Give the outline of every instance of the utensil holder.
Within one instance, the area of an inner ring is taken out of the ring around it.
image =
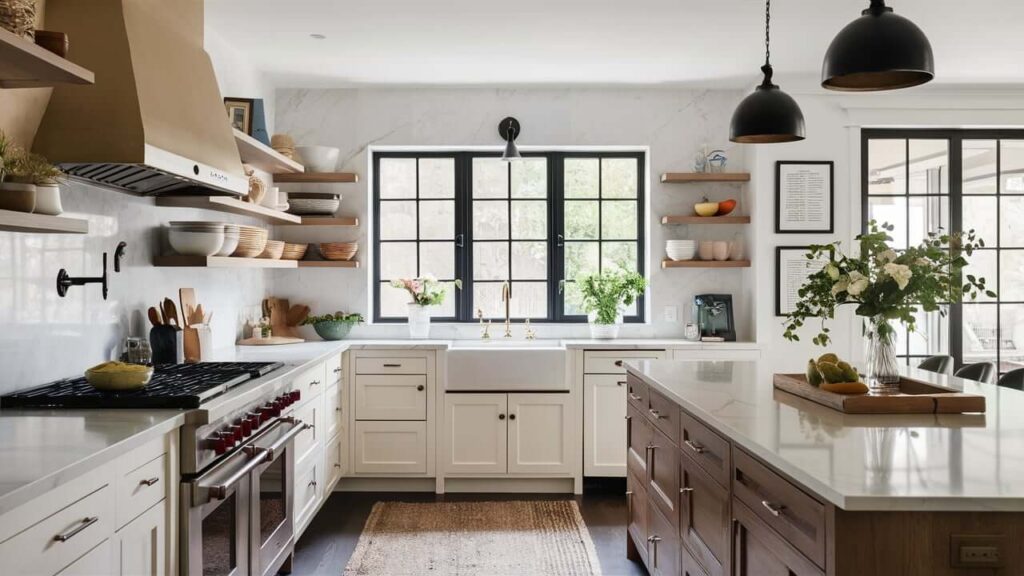
[[[208,325],[204,324],[196,324],[183,329],[184,359],[185,363],[195,363],[212,360],[213,345],[212,331]]]
[[[152,354],[152,361],[154,365],[165,364],[173,364],[178,363],[178,353],[179,331],[172,326],[168,325],[160,325],[151,328],[149,337]]]

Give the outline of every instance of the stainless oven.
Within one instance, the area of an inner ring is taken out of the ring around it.
[[[307,426],[300,421],[285,417],[274,420],[265,429],[225,455],[210,467],[194,477],[183,479],[181,494],[181,566],[183,576],[262,576],[276,573],[290,559],[294,546],[294,525],[293,510],[294,438]]]

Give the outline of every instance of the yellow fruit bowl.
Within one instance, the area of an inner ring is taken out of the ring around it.
[[[117,362],[107,362],[91,368],[85,371],[85,378],[94,388],[104,391],[130,391],[144,388],[150,380],[153,374],[153,367]]]
[[[705,202],[695,204],[694,207],[695,212],[698,216],[705,217],[711,217],[716,215],[718,211],[718,203]]]

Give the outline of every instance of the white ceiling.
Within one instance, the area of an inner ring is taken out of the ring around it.
[[[753,80],[763,60],[763,2],[759,0],[344,0],[206,0],[207,25],[281,86],[340,86],[356,84],[621,84],[691,83],[715,86],[746,86]],[[1024,84],[1024,43],[1021,33],[1024,11],[1023,0],[890,0],[887,4],[919,25],[930,38],[935,53],[937,81],[947,83]],[[821,59],[833,35],[867,6],[868,0],[775,0],[772,9],[773,62],[779,80],[820,74]],[[313,33],[327,35],[323,41],[310,38]]]

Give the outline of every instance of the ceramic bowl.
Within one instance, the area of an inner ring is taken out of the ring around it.
[[[281,259],[286,242],[273,240],[267,240],[264,251],[256,257],[263,259],[269,259],[276,260]]]
[[[176,228],[170,228],[168,238],[172,248],[179,254],[189,256],[211,256],[219,252],[225,240],[225,235],[223,227],[218,231],[210,231],[204,232],[184,230]]]
[[[146,386],[150,380],[153,374],[153,368],[149,367],[144,371],[126,371],[100,372],[90,369],[85,372],[85,378],[95,389],[106,391],[127,391],[140,389]]]
[[[334,194],[290,193],[288,200],[290,213],[300,215],[333,215],[338,209],[340,205],[341,199],[340,195]]]
[[[224,241],[221,247],[215,255],[218,256],[229,256],[237,249],[240,239],[239,234],[236,229],[235,233],[225,232]]]
[[[351,322],[328,321],[318,322],[313,324],[313,328],[322,339],[330,341],[340,340],[346,337],[351,330],[353,325]]]
[[[61,201],[61,193],[58,184],[46,184],[44,185],[36,185],[36,189],[34,213],[54,216],[59,215],[63,212]]]
[[[667,247],[666,252],[669,258],[674,261],[691,260],[696,256],[697,250],[696,246],[688,248],[683,248]]]
[[[336,167],[340,151],[339,148],[326,146],[298,146],[294,149],[299,155],[305,168],[306,172],[333,172]]]

